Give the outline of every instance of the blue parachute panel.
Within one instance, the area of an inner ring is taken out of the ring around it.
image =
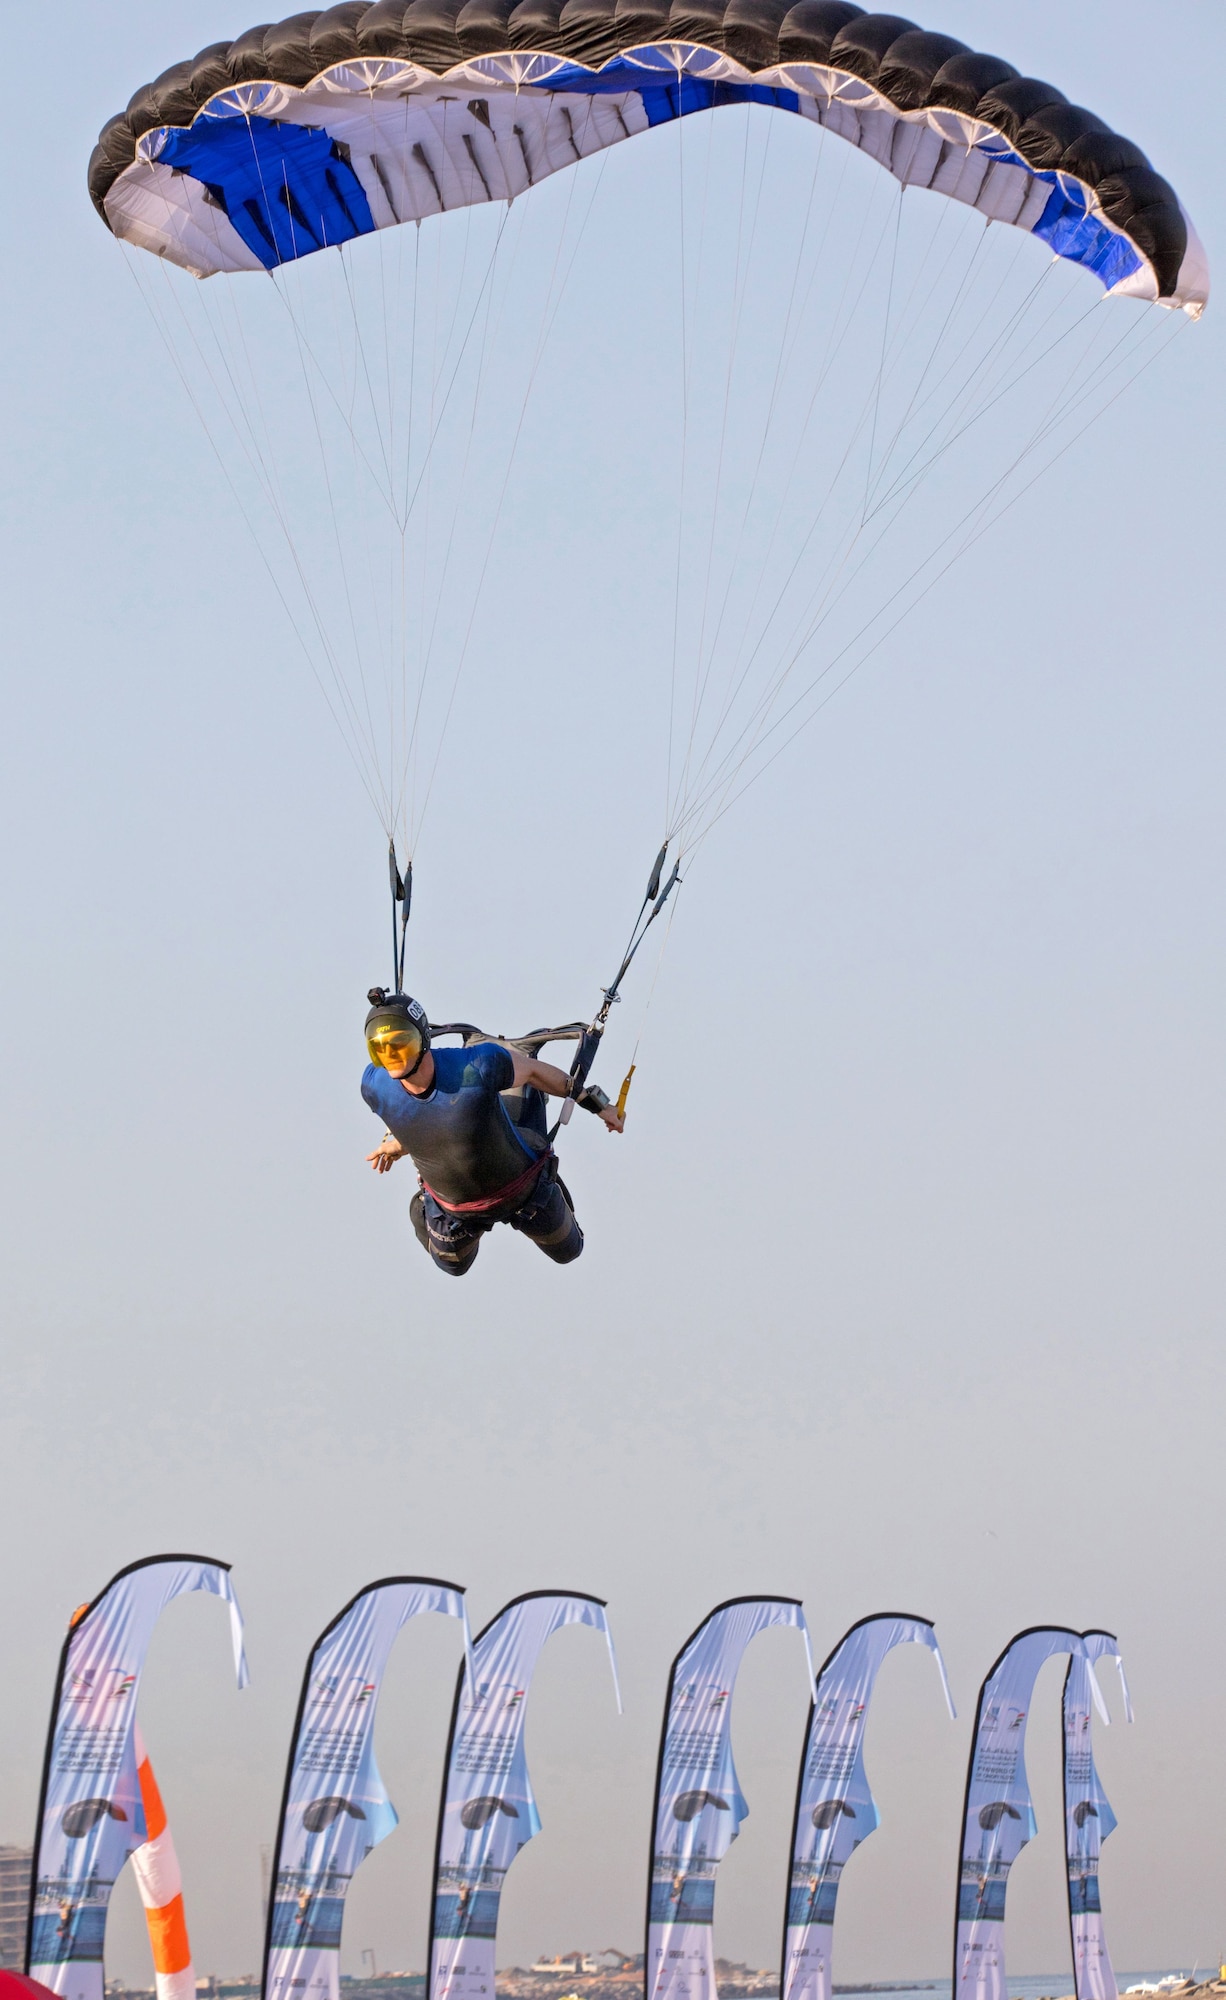
[[[160,157],[161,162],[201,183],[252,252],[268,269],[374,231],[375,225],[365,191],[337,142],[325,130],[255,117],[200,117],[189,127],[169,130]]]
[[[653,127],[677,118],[719,107],[751,103],[796,113],[800,109],[798,92],[754,84],[740,84],[685,74],[675,81],[645,83],[643,65],[621,58],[615,58],[596,73],[579,65],[569,65],[541,80],[538,87],[552,91],[588,95],[622,94],[632,90],[642,105],[649,124]]]
[[[1050,177],[1054,183],[1051,197],[1032,233],[1049,244],[1055,255],[1092,271],[1109,291],[1141,269],[1142,259],[1129,239],[1110,229],[1101,218],[1090,213],[1085,189],[1065,178]]]

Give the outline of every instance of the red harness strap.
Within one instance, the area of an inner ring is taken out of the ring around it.
[[[555,1157],[550,1148],[535,1158],[521,1175],[492,1195],[472,1201],[461,1203],[448,1202],[434,1190],[419,1176],[421,1186],[446,1213],[457,1215],[475,1215],[485,1213],[502,1206],[528,1190],[548,1160]]]

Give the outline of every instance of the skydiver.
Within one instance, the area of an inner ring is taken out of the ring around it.
[[[417,1238],[438,1269],[458,1277],[472,1268],[483,1236],[500,1221],[523,1233],[557,1264],[569,1264],[582,1254],[584,1238],[547,1137],[545,1098],[569,1096],[571,1081],[564,1070],[493,1041],[433,1051],[427,1014],[415,999],[374,987],[365,1026],[369,1063],[362,1078],[362,1098],[389,1128],[383,1140],[367,1158],[374,1172],[385,1173],[406,1153],[417,1167],[419,1184],[410,1204],[410,1218]],[[589,1084],[574,1101],[600,1118],[610,1132],[622,1132],[624,1120],[602,1090]],[[522,1091],[519,1121],[513,1120],[501,1092]]]

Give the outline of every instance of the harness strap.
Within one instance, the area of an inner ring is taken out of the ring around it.
[[[527,1169],[506,1186],[489,1196],[468,1202],[458,1203],[447,1201],[419,1176],[421,1186],[445,1212],[455,1215],[479,1215],[496,1209],[528,1190],[547,1162],[556,1157],[551,1149],[547,1149],[531,1162]]]

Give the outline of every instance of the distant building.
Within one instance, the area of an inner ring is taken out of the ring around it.
[[[617,1976],[641,1967],[642,1960],[613,1948],[607,1948],[598,1952],[571,1951],[552,1958],[541,1957],[530,1968],[532,1975],[570,1979],[578,1977]]]
[[[558,1976],[566,1978],[595,1974],[603,1969],[595,1957],[581,1951],[572,1951],[551,1959],[540,1958],[531,1968],[532,1973]]]
[[[29,1893],[32,1864],[32,1848],[5,1845],[0,1847],[0,1968],[20,1971],[24,1963]]]

